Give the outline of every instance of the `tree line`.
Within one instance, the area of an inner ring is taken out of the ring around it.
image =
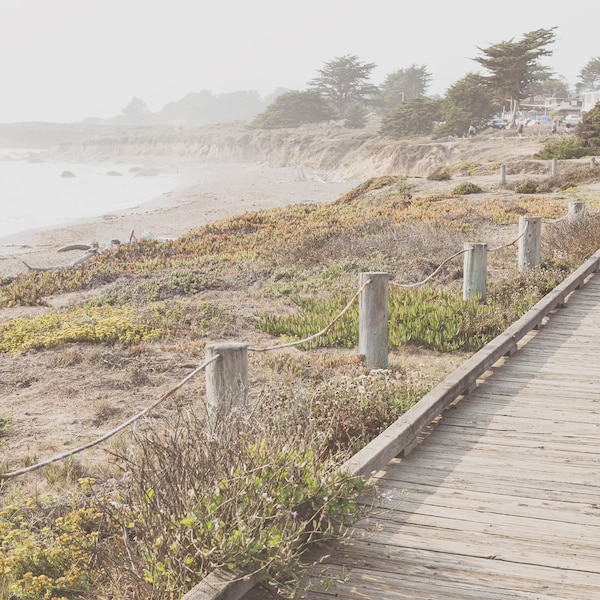
[[[508,113],[510,123],[514,126],[522,100],[539,95],[566,98],[570,94],[565,80],[555,76],[541,61],[552,54],[550,47],[555,41],[555,28],[541,29],[526,33],[518,40],[503,41],[485,48],[478,48],[479,55],[473,60],[483,68],[483,73],[469,73],[449,87],[444,97],[431,98],[426,95],[432,77],[425,65],[415,65],[389,73],[381,86],[373,86],[369,80],[375,63],[362,63],[357,56],[349,55],[336,58],[325,65],[304,91],[289,91],[276,98],[272,104],[252,121],[252,127],[263,128],[292,127],[340,118],[346,127],[363,128],[372,113],[381,117],[381,134],[396,138],[420,135],[464,135],[470,126],[483,127],[498,113]],[[600,58],[590,60],[581,73],[582,85],[593,88],[600,80]]]
[[[364,128],[372,114],[381,119],[380,132],[389,137],[398,138],[419,135],[464,135],[470,126],[482,128],[498,113],[510,114],[509,124],[514,126],[522,101],[539,95],[568,98],[569,90],[565,79],[557,76],[541,61],[552,54],[551,46],[556,40],[555,27],[548,29],[539,29],[523,34],[520,39],[499,42],[486,48],[477,48],[479,55],[473,59],[483,69],[483,73],[468,73],[449,87],[443,97],[428,97],[427,92],[432,77],[425,65],[413,65],[390,72],[379,87],[370,81],[376,63],[364,63],[355,55],[343,55],[325,63],[304,90],[278,90],[264,100],[255,92],[238,92],[217,97],[206,91],[189,95],[179,101],[168,105],[150,119],[146,105],[135,97],[122,112],[126,120],[140,122],[146,120],[192,124],[231,120],[248,120],[252,128],[290,128],[340,119],[347,128]],[[600,83],[600,56],[589,60],[579,74],[578,91],[596,88]]]

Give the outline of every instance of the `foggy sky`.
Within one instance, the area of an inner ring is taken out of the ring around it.
[[[370,82],[378,85],[394,70],[424,63],[433,77],[428,94],[444,94],[447,88],[467,73],[481,70],[472,59],[481,53],[477,50],[536,29],[558,26],[554,55],[543,62],[565,77],[572,88],[578,80],[578,73],[589,59],[600,55],[595,18],[585,18],[583,5],[560,4],[544,9],[513,0],[493,4],[467,0],[446,1],[358,0],[222,0],[215,2],[199,0],[0,0],[0,123],[33,120],[71,122],[90,116],[105,118],[118,115],[134,95],[145,101],[152,113],[192,92],[208,90],[215,94],[252,89],[266,97],[278,87],[303,90],[327,61],[348,54],[357,55],[362,62],[377,63]]]

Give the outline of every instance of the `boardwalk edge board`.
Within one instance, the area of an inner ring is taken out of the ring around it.
[[[211,573],[181,598],[181,600],[238,600],[255,586],[257,577],[253,575],[246,575],[242,573],[231,571],[227,569],[217,569]]]
[[[407,454],[415,447],[417,436],[451,403],[474,387],[478,379],[501,358],[516,351],[518,343],[531,331],[539,327],[550,312],[565,302],[569,294],[582,285],[588,277],[600,269],[600,249],[580,267],[543,298],[519,319],[456,369],[446,378],[377,437],[342,465],[342,469],[353,475],[368,476],[382,468],[393,458],[401,454]]]
[[[478,379],[500,359],[515,352],[518,344],[529,332],[540,327],[549,313],[564,304],[571,293],[583,285],[588,277],[600,269],[600,249],[582,265],[520,318],[455,370],[383,432],[341,466],[341,470],[352,475],[367,477],[378,471],[398,455],[407,455],[417,446],[417,436],[455,400],[475,387]],[[239,600],[256,584],[256,577],[233,572],[223,569],[218,569],[210,574],[184,596],[180,600]]]

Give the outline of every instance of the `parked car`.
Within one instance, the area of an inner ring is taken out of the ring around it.
[[[582,119],[580,115],[575,113],[571,114],[565,115],[564,122],[565,127],[573,127],[580,123]]]
[[[504,120],[502,119],[497,118],[490,121],[489,126],[495,129],[506,129],[506,124]]]

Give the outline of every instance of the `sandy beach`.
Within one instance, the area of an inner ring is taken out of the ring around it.
[[[83,255],[82,250],[58,254],[57,249],[70,244],[98,244],[100,248],[108,247],[113,239],[125,243],[133,236],[139,238],[150,233],[157,237],[176,238],[199,226],[228,216],[290,204],[332,202],[355,186],[359,182],[337,180],[329,174],[305,169],[302,174],[295,168],[268,168],[257,164],[246,163],[242,164],[199,164],[185,166],[185,182],[180,188],[132,208],[66,224],[62,226],[32,230],[0,238],[0,277],[11,277],[28,270],[24,262],[33,267],[64,266]]]

